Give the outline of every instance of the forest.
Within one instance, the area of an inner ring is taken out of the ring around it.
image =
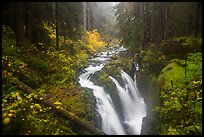
[[[2,7],[2,111],[2,135],[122,135],[202,135],[202,2],[3,2]]]

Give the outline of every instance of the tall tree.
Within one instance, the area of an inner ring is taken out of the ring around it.
[[[163,36],[164,34],[164,38],[166,41],[169,37],[169,26],[170,12],[170,5],[168,5],[172,3],[165,2],[164,7],[164,12],[163,10],[164,14],[164,32]]]
[[[88,20],[87,23],[89,24],[87,25],[88,27],[89,32],[91,28],[91,3],[89,1],[87,4],[87,14],[88,18],[87,16]]]
[[[144,15],[144,2],[140,2],[140,16],[142,24],[143,24],[144,20],[143,21]],[[141,29],[140,42],[142,49],[144,49],[144,28]]]
[[[25,2],[25,13],[24,11],[25,18],[25,29],[27,41],[28,39],[30,43],[37,43],[41,42],[42,43],[49,44],[50,42],[50,38],[47,31],[44,27],[44,22],[50,22],[54,23],[55,18],[53,16],[53,3],[41,2],[43,3],[31,2]]]
[[[87,21],[86,23],[87,17],[86,19],[87,15],[87,11],[86,8],[87,10],[87,5],[86,4],[88,3],[84,2],[83,3],[83,15],[84,27],[85,31],[87,27]]]
[[[58,20],[59,22],[58,15],[58,9],[59,11],[58,6],[58,4],[59,3],[55,2],[55,13],[56,27],[56,50],[60,49],[59,48],[59,27]]]
[[[154,3],[153,2],[152,8],[151,23],[151,42],[158,44],[159,42],[159,34],[160,24],[159,15],[159,11],[158,2]]]
[[[200,8],[202,4],[199,2],[197,2],[196,16],[195,30],[195,37],[199,36],[198,35],[199,23],[200,12]]]
[[[16,24],[15,26],[16,40],[18,46],[23,46],[25,42],[25,37],[24,22],[24,15],[23,17],[24,9],[24,2],[16,2],[15,4],[14,2],[15,14],[15,18]]]
[[[30,3],[26,2],[25,5],[25,11],[26,9],[25,16],[25,29],[26,27],[25,33],[26,37],[29,41],[30,42],[31,42],[32,36],[32,22],[31,21],[33,20],[32,16],[33,18],[32,13],[32,11]]]

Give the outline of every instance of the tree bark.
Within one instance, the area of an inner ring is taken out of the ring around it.
[[[33,93],[35,93],[39,99],[42,98],[44,98],[41,101],[43,104],[49,107],[53,107],[51,108],[55,111],[52,112],[54,112],[61,116],[63,118],[67,120],[69,120],[83,128],[93,134],[98,135],[104,135],[106,134],[99,129],[91,125],[87,122],[82,120],[76,116],[72,113],[68,111],[61,107],[62,108],[56,108],[56,107],[50,100],[43,96],[39,93],[22,82],[18,79],[12,76],[12,74],[7,72],[5,69],[2,73],[4,77],[8,78],[10,81],[12,83],[23,90],[30,94]]]
[[[25,37],[24,22],[24,16],[23,18],[24,13],[23,15],[24,9],[24,2],[16,2],[14,3],[15,19],[15,25],[16,41],[17,45],[21,47],[25,44]]]
[[[197,9],[196,14],[196,18],[195,31],[195,36],[197,39],[198,33],[199,22],[200,10],[200,4],[202,3],[197,2],[197,7],[196,11]]]
[[[90,19],[91,14],[90,9],[91,11],[91,6],[89,1],[88,6],[88,11],[87,9],[88,18],[88,29],[90,32],[91,26],[90,22],[91,24],[91,17]]]
[[[87,7],[86,6],[86,2],[83,2],[83,14],[84,26],[85,31],[87,26],[86,21],[86,15],[87,17],[86,13],[86,9]]]
[[[159,7],[160,9],[160,25],[161,23],[160,32],[160,43],[162,39],[163,40],[164,40],[165,26],[165,9],[166,11],[165,5],[166,7],[165,3],[161,3],[161,6]]]
[[[170,21],[168,20],[170,15],[169,11],[170,13],[170,8],[169,3],[166,3],[165,5],[164,18],[164,39],[167,40],[168,40],[169,36],[169,23],[168,22]]]
[[[140,16],[142,24],[144,24],[144,19],[143,21],[144,13],[144,2],[140,2]],[[140,42],[140,43],[143,51],[144,49],[144,25],[141,29]]]
[[[151,42],[154,43],[156,38],[155,31],[156,31],[155,27],[156,29],[155,21],[156,23],[155,14],[155,2],[152,6],[152,10],[151,19]]]
[[[152,5],[151,23],[151,42],[156,44],[157,46],[161,41],[161,33],[160,35],[161,31],[161,24],[162,26],[161,21],[161,15],[160,10],[161,12],[161,7],[159,6],[161,6],[159,2],[155,3]]]
[[[55,19],[55,2],[52,2],[52,9],[53,19]]]
[[[29,7],[29,3],[27,1],[25,4],[25,11],[26,11],[28,12],[25,12],[25,35],[27,40],[30,41],[31,41],[31,22],[30,21],[32,20],[30,15],[30,11],[27,10],[32,10],[28,8],[31,8]]]
[[[58,20],[59,22],[58,13],[59,7],[58,9],[58,4],[59,3],[55,2],[55,13],[56,27],[56,50],[60,49],[59,48],[59,27]]]

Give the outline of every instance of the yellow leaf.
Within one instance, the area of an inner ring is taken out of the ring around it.
[[[32,105],[29,107],[32,109],[35,107]]]
[[[6,117],[3,121],[4,124],[6,124],[10,123],[10,118],[8,117]]]
[[[40,105],[36,103],[35,105],[37,108],[41,108],[41,106]]]
[[[58,101],[54,102],[55,105],[62,105],[62,103]]]
[[[16,96],[19,96],[19,94],[20,93],[16,92]]]
[[[14,110],[10,110],[11,113],[16,113],[16,111]]]
[[[8,117],[12,117],[13,115],[14,114],[10,113],[9,112]]]
[[[35,93],[34,98],[37,99],[37,94],[36,95]]]
[[[30,94],[27,96],[25,97],[29,99],[31,98],[31,94]]]
[[[198,84],[198,80],[197,82],[195,81],[193,81],[194,84]]]
[[[3,118],[7,116],[7,113],[3,113],[2,118],[3,116]]]
[[[17,99],[21,101],[23,99],[19,96],[17,96]]]

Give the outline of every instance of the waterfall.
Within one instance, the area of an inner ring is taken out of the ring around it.
[[[146,106],[144,102],[144,100],[141,96],[138,89],[137,90],[136,78],[136,74],[134,77],[134,82],[132,79],[125,71],[121,70],[121,76],[123,84],[121,85],[116,79],[111,76],[108,77],[113,81],[115,85],[117,90],[113,92],[117,92],[115,93],[118,94],[121,105],[122,110],[119,110],[122,112],[117,112],[114,105],[115,104],[109,94],[109,93],[105,92],[104,88],[98,85],[95,85],[90,79],[91,76],[96,72],[101,70],[104,66],[106,62],[106,61],[110,60],[110,57],[126,50],[125,48],[117,46],[110,48],[109,51],[99,53],[96,58],[91,59],[92,63],[89,67],[87,67],[79,77],[79,82],[82,87],[85,87],[91,89],[96,100],[96,109],[101,118],[101,127],[103,131],[107,134],[111,135],[115,135],[134,134],[139,135],[141,132],[142,123],[142,119],[146,116]],[[138,64],[136,64],[136,65],[139,70]]]
[[[93,84],[94,83],[90,81],[89,78],[90,71],[87,71],[87,72],[83,74],[78,78],[80,79],[79,82],[80,83],[82,87],[86,87],[89,88],[93,90],[93,93],[96,99],[96,104],[97,108],[96,108],[101,117],[102,121],[102,130],[106,133],[110,135],[117,134],[121,134],[121,135],[125,134],[125,132],[123,128],[119,118],[114,108],[114,106],[112,100],[109,95],[105,93],[104,88]],[[90,66],[87,70],[92,70],[94,69]],[[95,72],[100,70],[98,69],[96,69]],[[93,74],[94,72],[95,71],[91,71]]]
[[[116,79],[110,76],[109,77],[115,84],[116,85],[119,96],[122,103],[122,105],[124,117],[125,118],[123,122],[125,125],[127,129],[127,133],[130,134],[134,134],[139,135],[141,132],[142,120],[146,115],[146,106],[144,102],[144,100],[141,96],[137,88],[136,84],[127,73],[122,70],[121,69],[121,74],[123,81],[125,85],[123,88]]]

